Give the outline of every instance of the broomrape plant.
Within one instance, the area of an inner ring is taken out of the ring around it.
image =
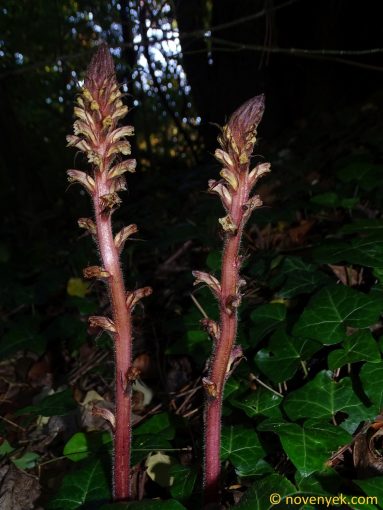
[[[117,83],[113,61],[105,43],[96,52],[87,71],[83,88],[75,107],[74,135],[67,136],[68,144],[84,153],[91,167],[91,173],[73,169],[67,171],[69,182],[79,182],[90,195],[94,208],[94,218],[80,218],[77,223],[92,235],[99,248],[101,265],[84,268],[84,278],[101,280],[106,283],[110,296],[112,317],[89,316],[90,325],[109,332],[113,336],[115,348],[115,413],[94,407],[93,413],[108,420],[114,433],[114,500],[122,501],[131,499],[130,476],[132,383],[139,377],[139,370],[132,366],[132,311],[140,299],[151,294],[151,287],[145,287],[131,292],[125,290],[119,258],[126,240],[138,230],[135,224],[128,225],[114,236],[112,229],[112,215],[121,202],[118,192],[125,190],[125,173],[135,171],[136,160],[122,158],[131,154],[131,147],[126,138],[133,135],[134,129],[130,126],[118,127],[118,123],[128,112]],[[208,318],[201,320],[213,342],[213,351],[209,363],[208,376],[202,379],[206,394],[205,423],[204,495],[206,503],[218,502],[220,494],[220,455],[222,399],[225,383],[243,356],[241,347],[235,344],[237,325],[237,310],[240,305],[245,282],[240,276],[241,263],[240,244],[244,227],[253,210],[263,204],[260,197],[251,193],[259,178],[271,170],[269,163],[262,163],[250,170],[251,155],[256,141],[256,132],[264,111],[264,95],[250,99],[233,113],[218,139],[220,146],[215,153],[216,158],[222,165],[221,180],[209,180],[209,191],[220,196],[226,215],[219,219],[225,238],[220,279],[202,271],[194,271],[195,284],[206,283],[218,301],[220,310],[219,324]]]
[[[91,167],[90,173],[72,169],[67,171],[69,182],[79,182],[91,196],[94,209],[94,219],[81,217],[78,221],[79,226],[89,231],[96,242],[100,251],[101,266],[91,266],[84,269],[84,277],[88,279],[96,279],[104,281],[108,288],[111,303],[112,317],[93,316],[89,318],[90,324],[109,332],[114,337],[115,353],[115,413],[101,409],[95,408],[94,413],[102,416],[109,421],[114,433],[114,500],[129,500],[131,495],[130,481],[131,425],[131,401],[132,383],[137,379],[139,372],[132,364],[132,311],[140,299],[151,294],[152,290],[148,287],[126,292],[119,260],[125,241],[138,230],[135,223],[125,227],[114,236],[112,229],[112,215],[121,202],[118,192],[125,190],[125,173],[135,171],[136,163],[135,159],[122,159],[131,154],[131,147],[126,138],[134,135],[134,128],[130,126],[118,127],[118,123],[128,112],[128,107],[122,103],[122,96],[115,75],[114,64],[107,45],[101,45],[92,60],[87,71],[83,90],[78,97],[74,112],[76,119],[74,123],[74,134],[67,137],[68,145],[77,149],[84,153]]]
[[[203,283],[207,285],[218,300],[220,311],[220,319],[219,324],[210,319],[203,319],[202,324],[207,330],[213,342],[213,352],[209,362],[208,376],[202,380],[206,394],[205,413],[205,447],[204,470],[204,489],[205,503],[218,502],[220,487],[220,456],[222,400],[225,383],[243,356],[241,347],[235,344],[237,325],[237,310],[241,303],[242,289],[246,282],[239,276],[242,259],[240,252],[240,245],[244,227],[253,210],[263,204],[260,197],[251,193],[259,178],[270,171],[270,163],[262,163],[250,170],[250,160],[256,140],[257,128],[264,112],[264,96],[260,95],[249,100],[233,113],[218,139],[220,146],[214,154],[223,167],[220,173],[222,180],[209,180],[209,192],[219,195],[227,215],[218,220],[224,232],[224,245],[220,280],[210,274],[194,270],[195,284]]]

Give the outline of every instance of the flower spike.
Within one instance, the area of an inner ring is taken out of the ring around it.
[[[67,137],[68,146],[73,147],[83,152],[90,166],[89,173],[73,170],[68,170],[68,177],[71,182],[79,182],[90,193],[95,213],[94,220],[89,218],[80,218],[78,222],[79,226],[89,231],[97,242],[101,258],[100,265],[93,265],[84,269],[84,277],[88,279],[95,278],[106,282],[111,300],[111,318],[100,316],[89,316],[89,322],[91,326],[100,328],[112,334],[115,346],[115,396],[116,404],[115,413],[105,409],[93,408],[93,414],[104,418],[110,423],[113,430],[114,450],[114,500],[119,501],[128,501],[131,497],[131,469],[130,465],[131,435],[132,382],[138,375],[132,364],[132,310],[139,299],[151,293],[149,287],[126,293],[119,257],[123,246],[128,237],[137,231],[137,226],[132,224],[122,230],[113,237],[111,215],[121,203],[119,192],[126,189],[125,174],[135,172],[137,162],[133,159],[121,160],[119,155],[128,156],[131,152],[131,146],[127,138],[134,135],[134,128],[130,126],[119,126],[118,122],[128,113],[128,107],[123,104],[115,73],[113,60],[107,45],[102,43],[93,57],[86,73],[83,89],[77,98],[74,110],[75,120],[73,126],[73,133]]]

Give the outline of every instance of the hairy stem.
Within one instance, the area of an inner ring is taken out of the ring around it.
[[[193,272],[197,283],[203,283],[208,285],[219,302],[220,312],[220,320],[219,325],[207,317],[202,321],[214,342],[212,355],[209,364],[208,377],[203,379],[206,394],[205,415],[204,498],[206,504],[218,503],[220,499],[221,479],[220,451],[221,441],[221,418],[224,387],[233,370],[242,357],[242,349],[235,345],[238,318],[237,312],[241,299],[241,288],[245,282],[240,279],[240,268],[241,264],[240,245],[244,227],[253,209],[263,204],[257,195],[250,196],[251,191],[258,179],[270,169],[268,163],[259,164],[250,173],[250,159],[256,139],[256,130],[264,111],[264,96],[256,96],[240,107],[230,118],[228,124],[223,127],[222,134],[218,139],[221,148],[216,150],[215,157],[223,166],[220,174],[223,179],[219,181],[209,180],[209,191],[219,195],[228,215],[218,220],[225,233],[225,242],[223,252],[220,282],[215,276],[198,271]]]
[[[85,76],[84,88],[78,97],[75,109],[74,135],[67,136],[68,145],[75,147],[84,153],[91,166],[91,174],[73,169],[67,171],[70,182],[79,182],[92,197],[95,214],[95,222],[89,218],[79,218],[79,227],[87,229],[98,245],[100,253],[102,266],[90,266],[84,270],[84,277],[104,280],[108,287],[111,302],[112,318],[97,316],[88,317],[91,326],[106,330],[113,336],[115,348],[115,414],[103,409],[95,407],[92,413],[108,420],[114,432],[114,500],[119,501],[131,500],[131,471],[130,464],[131,442],[131,385],[139,375],[139,370],[132,366],[132,311],[139,300],[151,293],[151,289],[146,287],[132,291],[126,292],[119,260],[120,254],[126,240],[137,231],[137,226],[133,224],[125,227],[113,237],[112,215],[122,201],[117,193],[126,189],[125,172],[135,172],[136,162],[132,159],[122,160],[122,156],[131,155],[131,144],[125,139],[133,134],[134,130],[132,126],[118,127],[119,120],[125,116],[129,108],[123,104],[115,73],[113,61],[107,45],[101,45],[92,60]]]
[[[230,214],[238,228],[236,234],[227,234],[225,244],[222,261],[221,276],[220,321],[221,332],[213,353],[209,375],[209,379],[215,386],[217,395],[215,398],[209,395],[207,396],[205,412],[205,426],[206,430],[205,451],[205,496],[206,502],[216,502],[219,494],[220,462],[221,427],[221,418],[222,398],[227,374],[230,368],[229,363],[236,336],[237,326],[237,313],[229,304],[231,299],[236,296],[239,285],[239,272],[240,266],[239,251],[243,228],[243,214],[242,205],[246,203],[248,199],[247,175],[241,175],[237,192],[232,195],[233,199]]]
[[[119,259],[119,255],[115,246],[111,223],[111,216],[103,214],[100,205],[100,196],[105,195],[108,191],[102,181],[102,173],[96,176],[96,194],[94,198],[94,204],[98,243],[103,267],[112,275],[108,279],[108,285],[112,308],[112,316],[116,331],[114,336],[115,350],[115,418],[114,441],[114,499],[118,501],[131,499],[130,476],[131,432],[131,385],[127,385],[127,375],[131,367],[132,351],[132,321],[131,314],[126,305],[126,294]]]

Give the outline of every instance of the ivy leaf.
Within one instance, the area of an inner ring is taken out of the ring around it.
[[[285,319],[286,313],[286,306],[280,303],[268,303],[270,304],[265,304],[258,307],[252,312],[250,316],[255,326],[252,330],[252,339],[254,345],[259,342],[279,325]]]
[[[79,432],[73,435],[64,446],[63,455],[72,461],[77,462],[86,458],[90,454],[96,455],[108,448],[107,445],[112,445],[112,436],[107,432],[100,433],[98,432],[91,432],[87,433]]]
[[[282,329],[278,329],[271,338],[267,348],[259,350],[255,357],[255,365],[274,383],[281,383],[290,379],[294,376],[299,367],[317,351],[321,348],[321,344],[310,339],[304,339],[295,337],[291,337]]]
[[[40,458],[40,455],[34,452],[26,452],[23,456],[16,459],[12,459],[13,464],[18,468],[23,470],[27,469],[31,469],[35,467],[38,459]]]
[[[320,419],[334,417],[337,412],[341,411],[351,416],[362,419],[365,409],[363,405],[356,395],[352,387],[351,379],[347,377],[338,382],[334,381],[331,377],[331,372],[327,371],[323,371],[317,374],[315,378],[307,383],[302,387],[290,393],[285,399],[284,404],[284,408],[288,416],[294,420],[307,417]]]
[[[37,404],[35,405],[25,407],[17,411],[14,415],[26,415],[28,414],[36,416],[43,416],[48,417],[65,415],[74,410],[77,406],[72,396],[72,392],[69,388],[62,391],[58,392],[46,397]]]
[[[346,364],[360,361],[379,362],[381,358],[377,344],[370,332],[366,330],[362,330],[357,332],[350,336],[347,336],[342,343],[342,348],[331,352],[328,357],[328,367],[332,370],[342,367]]]
[[[269,417],[277,417],[281,415],[279,408],[282,398],[276,394],[264,388],[261,387],[247,395],[241,395],[239,399],[233,399],[229,402],[235,407],[243,410],[250,418],[261,415]]]
[[[383,255],[383,240],[381,235],[372,235],[354,239],[348,242],[342,241],[334,241],[326,243],[318,247],[313,250],[313,256],[318,262],[325,263],[335,263],[346,262],[352,264],[356,264],[371,267],[382,267],[383,263],[382,259]]]
[[[106,503],[111,497],[107,475],[108,469],[101,464],[101,459],[90,461],[84,463],[78,464],[75,470],[64,476],[62,484],[57,495],[46,507],[50,510],[73,510],[81,508],[86,504],[96,507],[97,504]]]
[[[235,506],[236,510],[269,510],[279,507],[271,503],[270,499],[272,495],[278,494],[281,498],[281,502],[287,496],[296,493],[296,488],[291,482],[281,475],[274,473],[256,482],[248,489],[238,505]]]
[[[290,423],[278,421],[273,422],[267,421],[258,426],[258,430],[263,431],[274,431],[278,436],[286,453],[291,461],[303,476],[308,476],[317,471],[323,470],[325,463],[334,451],[335,451],[341,446],[348,443],[352,440],[352,436],[341,428],[330,424],[324,421],[308,420],[301,426],[295,423]]]
[[[250,476],[257,473],[255,470],[256,463],[263,457],[265,453],[259,441],[257,434],[253,429],[242,426],[231,426],[227,427],[223,427],[221,442],[221,460],[230,460],[234,467],[238,476]]]
[[[382,220],[374,219],[368,219],[362,220],[355,221],[349,224],[344,225],[339,231],[340,233],[347,234],[352,234],[356,233],[359,234],[364,233],[362,234],[377,233],[383,233],[383,224]]]
[[[197,466],[191,467],[184,466],[180,464],[177,464],[171,467],[170,473],[174,478],[173,484],[170,489],[171,495],[178,500],[183,501],[189,499],[192,494],[197,477]]]
[[[270,286],[273,288],[281,287],[276,292],[279,297],[289,299],[303,293],[309,293],[317,289],[331,280],[323,273],[318,271],[317,270],[317,266],[304,262],[300,257],[286,257],[282,263],[279,271],[276,276],[271,279]]]
[[[354,161],[344,166],[337,171],[337,175],[341,181],[346,183],[353,182],[357,182],[362,189],[367,191],[375,189],[378,181],[380,181],[382,173],[382,166],[371,163],[367,161]]]
[[[378,363],[365,363],[361,369],[360,374],[360,379],[362,383],[364,391],[372,403],[373,405],[373,411],[375,415],[379,415],[383,405],[383,362]]]
[[[135,428],[133,433],[135,436],[139,436],[149,434],[156,434],[160,433],[162,438],[169,440],[173,439],[175,435],[175,428],[171,421],[168,413],[164,412],[155,415],[151,417],[143,423],[136,428]]]
[[[367,496],[373,496],[377,498],[376,504],[383,501],[383,477],[379,476],[375,477],[369,478],[365,480],[354,480],[353,482],[362,489]]]
[[[361,328],[366,328],[375,323],[378,319],[380,314],[383,309],[383,302],[380,298],[373,296],[369,296],[342,285],[326,287],[318,292],[311,300],[296,324],[293,330],[294,335],[298,336],[311,338],[317,340],[326,345],[338,343],[342,341],[346,336],[346,327]]]

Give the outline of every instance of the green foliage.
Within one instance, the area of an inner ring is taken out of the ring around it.
[[[99,459],[84,462],[79,464],[75,470],[65,476],[59,492],[49,504],[47,508],[50,510],[75,510],[91,504],[101,506],[102,503],[110,499],[110,482],[106,465]]]

